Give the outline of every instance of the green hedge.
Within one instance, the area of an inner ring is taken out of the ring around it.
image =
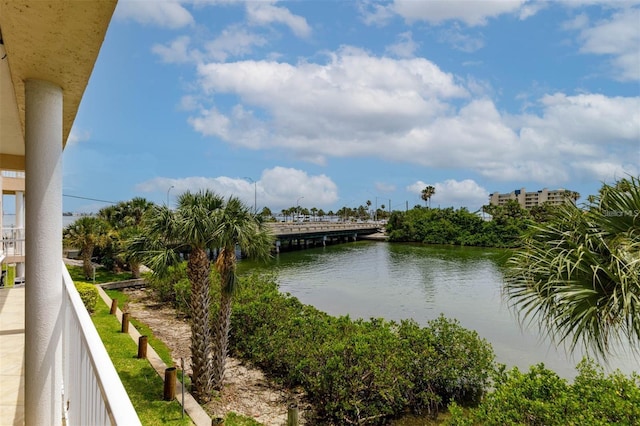
[[[251,361],[287,386],[302,386],[315,409],[313,424],[383,424],[389,419],[409,411],[434,414],[452,400],[462,404],[477,404],[488,385],[493,366],[494,355],[490,345],[474,332],[464,329],[456,322],[441,317],[422,327],[410,320],[397,323],[379,319],[353,320],[346,316],[336,318],[301,303],[294,297],[280,293],[274,280],[263,277],[254,276],[243,279],[244,287],[236,297],[232,317],[232,329],[230,348],[234,355]]]
[[[85,282],[80,281],[76,281],[75,284],[77,290],[86,308],[89,313],[93,313],[95,311],[99,296],[98,290],[93,284]]]

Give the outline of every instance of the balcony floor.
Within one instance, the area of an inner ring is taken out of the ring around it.
[[[25,309],[25,287],[16,288],[0,288],[0,384],[0,426],[11,425],[24,425],[24,375]]]

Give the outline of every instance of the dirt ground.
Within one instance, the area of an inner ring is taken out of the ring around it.
[[[296,403],[301,407],[300,414],[300,424],[304,424],[302,405],[302,395],[283,388],[272,382],[265,377],[261,370],[245,365],[237,359],[229,357],[226,364],[225,385],[222,396],[207,404],[204,409],[212,416],[223,416],[229,411],[249,417],[267,426],[279,426],[287,424],[287,409],[289,404]],[[126,308],[133,317],[148,325],[152,330],[155,336],[163,341],[170,348],[173,359],[177,366],[181,366],[181,357],[185,363],[185,374],[191,374],[190,359],[190,328],[187,320],[178,317],[173,308],[155,303],[145,290],[127,290],[130,300]]]

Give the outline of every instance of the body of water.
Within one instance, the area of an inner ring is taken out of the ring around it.
[[[576,375],[575,366],[583,356],[579,351],[572,356],[567,354],[564,347],[557,347],[539,332],[536,324],[523,328],[502,297],[501,290],[504,264],[510,251],[493,249],[412,245],[363,241],[324,248],[282,253],[262,267],[277,271],[281,291],[290,293],[304,303],[312,305],[330,314],[364,318],[379,317],[391,320],[411,318],[422,324],[443,314],[449,318],[456,318],[466,328],[475,330],[492,344],[499,362],[527,370],[530,365],[542,362],[563,377],[571,379]],[[631,353],[621,351],[611,358],[607,370],[618,368],[627,374],[640,370],[639,361]]]

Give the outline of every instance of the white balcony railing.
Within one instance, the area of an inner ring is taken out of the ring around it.
[[[4,252],[6,256],[24,256],[25,238],[25,232],[24,228],[2,228],[2,246],[0,247],[0,251]]]
[[[65,266],[63,264],[63,282],[64,290],[63,313],[64,326],[63,349],[63,396],[66,425],[141,425],[140,421],[84,305]]]

